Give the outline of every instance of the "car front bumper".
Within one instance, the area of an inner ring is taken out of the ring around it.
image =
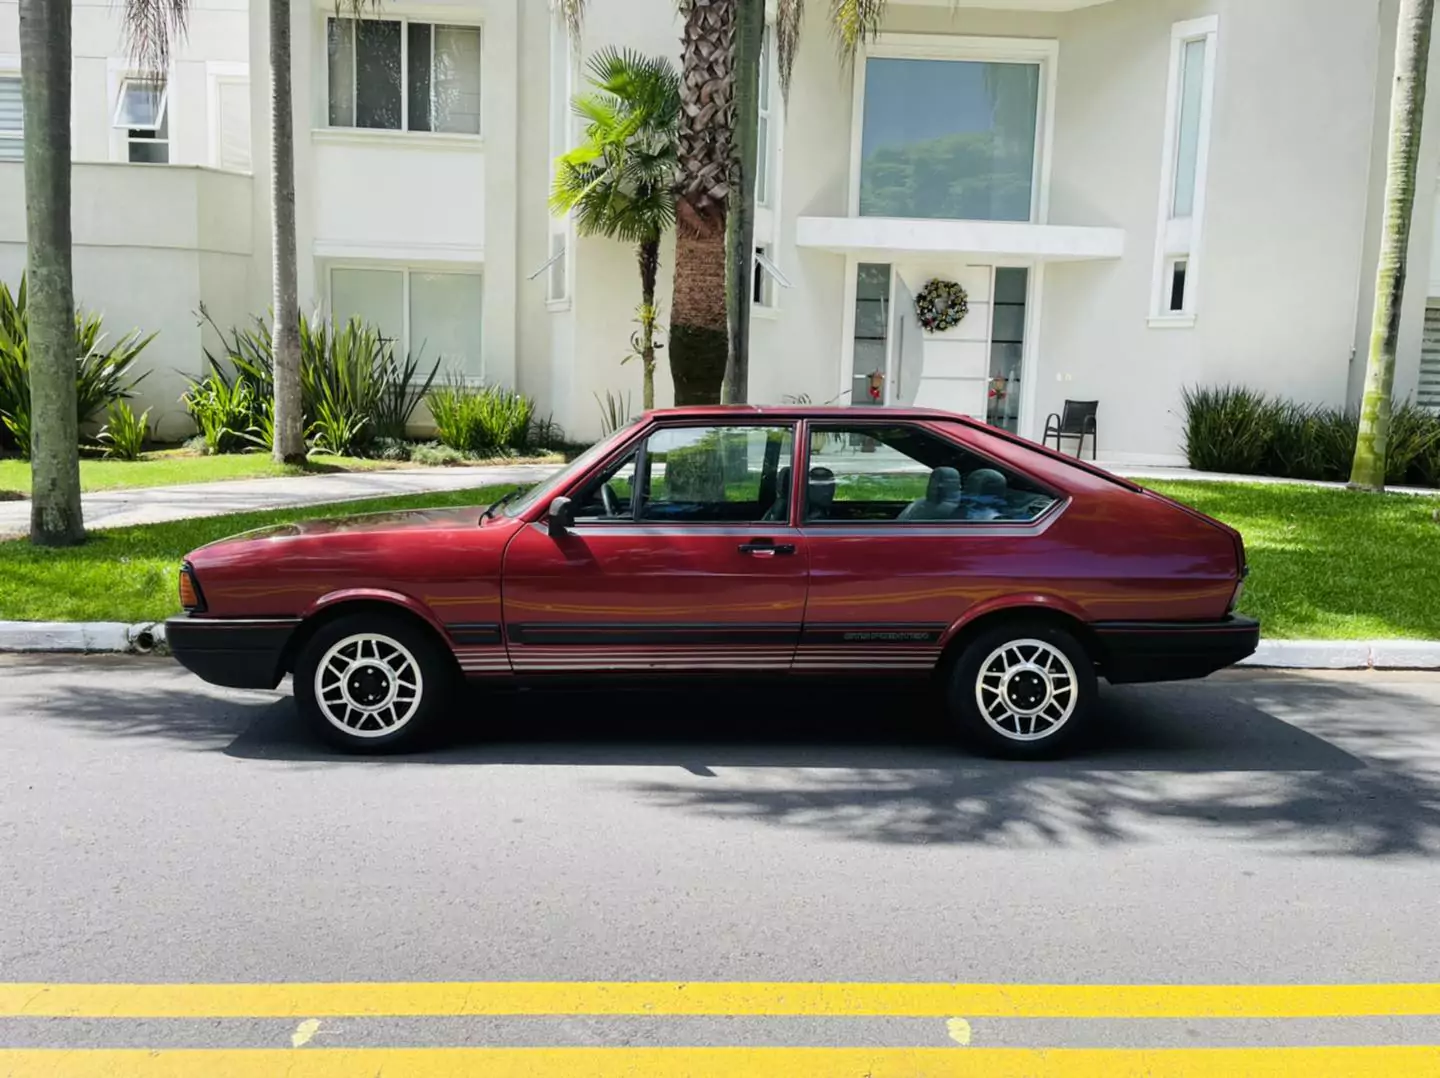
[[[230,619],[199,616],[177,616],[166,621],[166,640],[174,657],[189,670],[208,682],[226,687],[273,689],[285,672],[282,663],[286,647],[299,623],[299,619]]]
[[[1257,650],[1260,634],[1259,621],[1245,617],[1231,616],[1216,622],[1123,622],[1097,623],[1092,627],[1104,650],[1101,673],[1113,684],[1171,681],[1201,678],[1245,659]]]

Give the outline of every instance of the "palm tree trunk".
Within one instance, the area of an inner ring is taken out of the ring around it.
[[[274,460],[296,464],[305,458],[304,427],[300,378],[300,350],[297,273],[290,14],[290,0],[270,0],[269,12],[270,30],[269,55],[272,83],[271,107],[272,129],[272,212],[274,384]]]
[[[674,288],[669,346],[676,404],[718,403],[728,355],[728,321],[726,303],[726,205],[733,177],[734,68],[736,0],[687,0],[682,45],[682,113],[680,135],[680,198]]]
[[[1398,24],[1385,197],[1386,211],[1377,275],[1374,314],[1358,434],[1350,486],[1379,491],[1385,482],[1397,346],[1405,287],[1407,250],[1410,236],[1418,158],[1421,138],[1435,0],[1401,0]]]
[[[655,328],[658,316],[655,299],[659,262],[660,239],[656,238],[642,241],[637,248],[638,260],[642,286],[641,323],[642,395],[643,407],[646,411],[654,408]]]
[[[765,24],[765,0],[738,0],[734,89],[735,103],[735,180],[730,189],[727,213],[727,297],[729,342],[722,400],[731,403],[745,402],[748,394],[749,345],[752,284],[754,269],[754,224],[756,189],[760,80],[767,77],[760,64]]]
[[[71,240],[71,0],[20,0],[19,15],[22,74],[27,241],[28,312],[32,490],[31,541],[37,545],[60,546],[78,544],[85,539],[80,494],[74,309]]]

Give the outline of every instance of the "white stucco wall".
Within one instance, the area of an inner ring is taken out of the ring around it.
[[[151,370],[135,392],[134,409],[152,408],[151,419],[163,438],[180,438],[190,431],[190,422],[178,400],[191,379],[205,372],[203,349],[216,343],[197,323],[202,302],[223,327],[243,320],[250,265],[250,177],[192,166],[142,166],[108,164],[77,164],[73,176],[74,287],[77,305],[104,316],[105,332],[112,343],[134,329],[158,334],[145,351],[140,366]],[[14,289],[26,263],[23,165],[4,161],[0,167],[0,239],[0,276]]]

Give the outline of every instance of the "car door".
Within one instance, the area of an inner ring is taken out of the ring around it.
[[[655,426],[626,457],[601,469],[573,488],[574,525],[553,536],[543,519],[521,528],[507,547],[503,570],[503,616],[512,667],[519,674],[784,671],[790,667],[799,637],[807,588],[808,552],[805,539],[791,521],[789,490],[795,447],[795,423],[698,423]]]
[[[947,631],[978,603],[1038,584],[1051,558],[1043,535],[1045,518],[1058,498],[1027,478],[919,422],[881,419],[855,422],[812,421],[807,426],[807,488],[801,526],[809,547],[811,581],[802,636],[793,669],[797,672],[891,673],[928,672],[937,664]]]

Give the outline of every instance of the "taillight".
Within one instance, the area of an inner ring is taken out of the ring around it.
[[[194,578],[193,569],[187,564],[181,568],[179,575],[179,598],[181,607],[191,613],[202,611],[205,607],[197,584]]]

